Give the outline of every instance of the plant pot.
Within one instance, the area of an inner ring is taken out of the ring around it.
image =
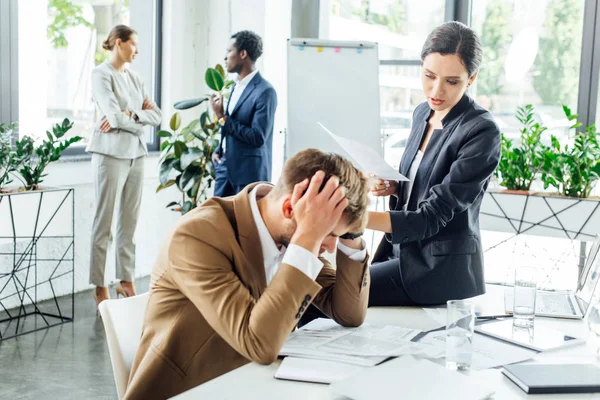
[[[0,262],[0,340],[72,321],[74,316],[74,188],[23,191],[0,194]]]
[[[517,191],[488,190],[483,199],[480,214],[480,227],[485,230],[550,237],[563,238],[572,240],[589,241],[594,240],[595,235],[600,232],[600,200],[593,198],[584,199],[565,197],[556,195]]]

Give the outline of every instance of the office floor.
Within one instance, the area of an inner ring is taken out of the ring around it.
[[[101,319],[96,317],[95,306],[91,291],[75,294],[75,321],[55,327],[9,339],[0,341],[0,399],[49,399],[53,398],[66,399],[116,399],[117,397],[107,345]],[[148,290],[149,278],[143,278],[135,282],[137,290],[140,294]],[[114,288],[111,288],[111,297],[115,298]]]

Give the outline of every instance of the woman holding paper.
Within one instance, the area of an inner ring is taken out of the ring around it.
[[[465,92],[476,79],[482,58],[482,46],[480,40],[472,29],[458,22],[448,22],[438,27],[428,36],[421,53],[423,90],[427,100],[414,110],[412,129],[399,168],[401,174],[409,177],[409,182],[377,180],[371,192],[376,196],[390,196],[390,212],[370,212],[368,228],[386,233],[374,256],[371,271],[370,306],[392,306],[441,304],[450,299],[460,299],[479,295],[485,292],[482,249],[479,225],[479,212],[482,199],[490,178],[499,161],[501,142],[500,132],[490,113],[477,104]]]

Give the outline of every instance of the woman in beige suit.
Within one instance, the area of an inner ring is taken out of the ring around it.
[[[92,154],[92,162],[96,199],[96,204],[91,237],[90,276],[90,283],[96,286],[94,297],[97,304],[110,297],[104,275],[108,246],[112,239],[111,230],[115,205],[117,205],[116,260],[116,276],[120,281],[116,293],[128,297],[136,294],[133,283],[135,263],[135,246],[134,237],[142,195],[144,171],[144,159],[147,154],[146,141],[143,127],[147,125],[158,126],[162,120],[162,114],[159,108],[149,99],[143,83],[135,73],[126,67],[126,63],[131,63],[138,53],[136,32],[125,25],[119,25],[113,28],[103,45],[103,49],[111,51],[110,59],[96,67],[92,73],[92,89],[94,102],[102,117],[96,125],[86,151]]]

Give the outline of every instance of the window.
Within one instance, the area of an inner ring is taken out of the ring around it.
[[[434,0],[428,1],[427,7],[423,7],[423,0],[333,0],[331,18],[329,26],[329,38],[343,40],[363,40],[377,42],[379,46],[379,55],[381,60],[419,60],[421,48],[427,36],[432,29],[444,22],[445,0]]]
[[[156,46],[155,31],[157,1],[129,0],[112,0],[108,2],[89,0],[72,1],[66,0],[19,0],[18,5],[18,37],[19,59],[18,76],[19,96],[18,109],[20,134],[41,137],[45,136],[44,132],[52,125],[68,117],[75,124],[68,134],[84,137],[71,152],[82,152],[87,143],[99,116],[92,99],[91,72],[94,67],[108,59],[110,54],[102,49],[102,43],[114,25],[122,24],[131,25],[138,33],[140,55],[132,67],[143,79],[151,93],[157,94],[155,78]],[[154,130],[147,127],[147,138],[150,148],[156,148]],[[138,21],[134,20],[133,15],[138,15]],[[140,21],[142,15],[146,20]]]
[[[380,101],[381,125],[385,159],[391,166],[398,167],[410,130],[414,108],[425,99],[422,92],[420,73],[420,52],[428,34],[437,26],[443,23],[445,16],[446,0],[429,1],[426,9],[421,0],[333,0],[329,27],[329,38],[343,40],[364,40],[378,43],[379,57],[381,61],[380,72]]]
[[[564,104],[577,111],[578,90],[580,75],[580,65],[582,45],[584,0],[480,0],[472,3],[472,26],[480,35],[483,43],[484,57],[474,93],[478,102],[493,113],[502,131],[510,137],[518,136],[519,124],[514,115],[518,106],[532,103],[535,107],[538,117],[549,130],[560,138],[566,135],[568,123],[560,106]]]

